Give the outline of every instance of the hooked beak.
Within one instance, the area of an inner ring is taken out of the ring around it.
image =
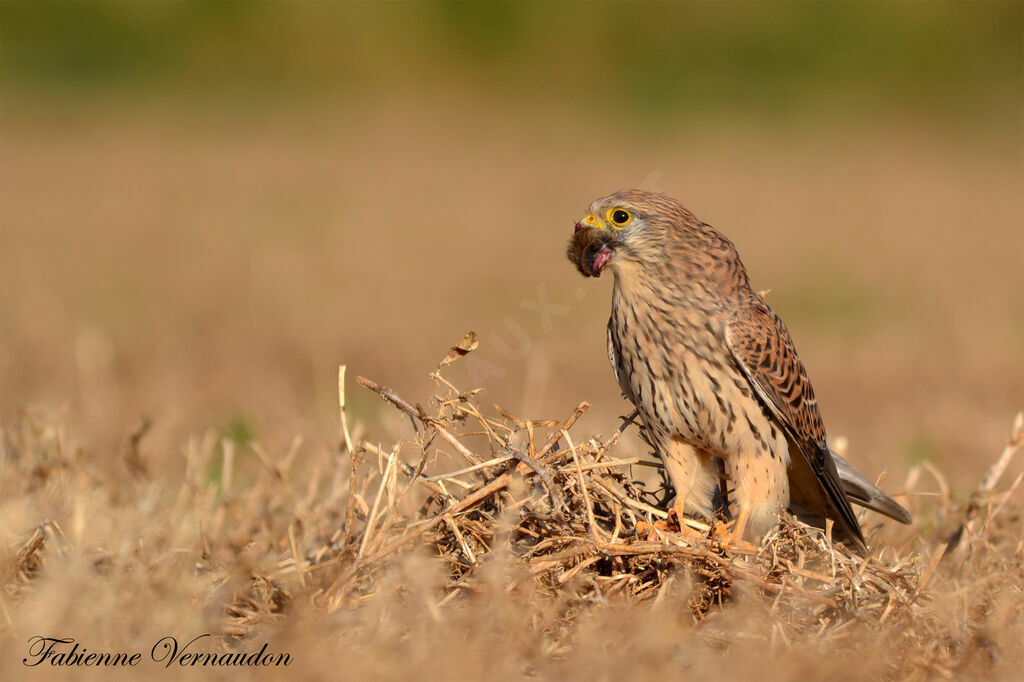
[[[606,227],[605,223],[594,214],[589,214],[581,221],[576,222],[575,227],[576,234],[586,227],[590,227],[601,230],[605,229]]]

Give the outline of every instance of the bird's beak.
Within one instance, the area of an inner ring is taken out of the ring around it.
[[[604,221],[600,219],[594,214],[588,214],[582,221],[578,221],[575,225],[575,231],[578,232],[586,227],[590,227],[601,230],[607,229]]]
[[[613,234],[602,221],[593,214],[589,214],[582,220],[576,223],[573,237],[570,241],[567,250],[567,257],[577,268],[582,275],[590,277],[599,277],[603,268],[615,254],[615,249],[618,243]]]

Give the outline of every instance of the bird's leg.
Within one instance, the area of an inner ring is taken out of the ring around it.
[[[745,506],[741,505],[736,519],[721,526],[715,526],[715,534],[720,537],[720,543],[723,548],[733,547],[745,551],[756,551],[756,547],[743,539],[743,534],[750,515],[750,510]]]
[[[670,509],[668,521],[659,521],[651,525],[645,525],[639,532],[648,534],[648,539],[657,539],[656,530],[667,530],[690,536],[704,536],[701,532],[687,525],[685,521],[687,505],[689,504],[691,513],[699,517],[712,518],[711,501],[714,492],[715,482],[710,458],[699,453],[694,447],[677,437],[658,439],[658,452],[664,462],[667,474],[677,494]]]
[[[789,483],[786,458],[777,456],[767,449],[751,434],[758,433],[769,433],[773,427],[767,421],[757,422],[758,417],[747,414],[745,419],[755,426],[760,422],[760,429],[740,434],[741,450],[726,460],[734,492],[735,520],[722,529],[722,545],[747,551],[756,550],[754,546],[744,540],[745,531],[757,543],[778,521],[778,514],[789,501]]]

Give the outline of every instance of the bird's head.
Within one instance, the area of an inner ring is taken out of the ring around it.
[[[586,215],[575,223],[574,232],[567,249],[567,257],[585,277],[598,277],[605,268],[615,269],[628,262],[651,262],[664,252],[665,237],[694,221],[693,215],[676,200],[666,195],[634,189],[621,191],[596,200],[590,206]]]

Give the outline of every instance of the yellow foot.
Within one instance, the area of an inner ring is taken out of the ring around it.
[[[756,553],[758,548],[741,537],[731,532],[725,526],[716,526],[714,530],[715,536],[719,538],[719,543],[722,548],[738,550],[744,552]]]
[[[668,520],[660,520],[656,521],[652,524],[642,521],[638,522],[636,529],[639,536],[644,536],[647,541],[658,541],[660,531],[673,531],[678,527],[671,523],[671,518]]]
[[[743,535],[747,521],[749,517],[749,510],[741,507],[738,517],[733,521],[723,525],[715,526],[714,531],[714,535],[719,538],[720,545],[724,548],[733,548],[741,551],[756,552],[757,547],[743,539]]]
[[[659,531],[667,531],[695,537],[702,537],[702,534],[686,524],[684,514],[685,500],[678,496],[670,509],[666,520],[659,520],[651,524],[642,521],[637,524],[637,531],[639,535],[646,535],[647,542],[660,540]]]

